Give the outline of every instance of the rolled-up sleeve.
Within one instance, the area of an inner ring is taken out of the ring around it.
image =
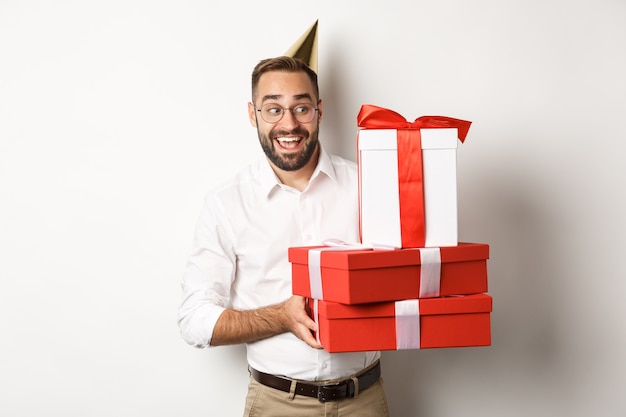
[[[189,344],[199,348],[209,347],[216,322],[229,303],[231,287],[234,278],[236,259],[232,247],[227,218],[220,208],[219,200],[215,194],[208,194],[205,199],[203,207],[196,227],[191,249],[184,272],[182,283],[182,300],[178,314],[178,323],[182,338]]]

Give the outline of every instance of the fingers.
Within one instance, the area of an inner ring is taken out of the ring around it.
[[[290,331],[310,346],[316,349],[322,349],[322,347],[313,335],[313,332],[317,331],[317,324],[308,316],[306,309],[306,303],[304,298],[300,296],[293,296],[285,302],[286,313],[291,323]]]
[[[317,327],[316,323],[307,316],[304,319],[305,323],[300,323],[299,331],[296,335],[302,340],[310,346],[316,349],[322,349],[322,346],[319,344],[314,336],[314,332],[317,331]]]
[[[322,349],[323,347],[319,344],[311,331],[306,331],[308,332],[304,332],[300,335],[296,335],[308,345],[313,348],[318,349]]]

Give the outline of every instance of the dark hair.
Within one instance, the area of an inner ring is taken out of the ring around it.
[[[315,89],[316,99],[319,99],[319,90],[316,72],[311,69],[306,63],[299,59],[285,56],[279,56],[281,57],[270,58],[262,60],[256,65],[252,73],[251,80],[252,99],[254,99],[260,77],[265,73],[272,71],[297,72],[305,72],[311,81]]]

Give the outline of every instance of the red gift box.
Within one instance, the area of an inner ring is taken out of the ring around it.
[[[459,243],[458,246],[430,248],[387,250],[350,249],[344,250],[334,247],[289,247],[289,260],[292,264],[292,294],[346,304],[356,304],[407,299],[483,293],[487,291],[487,260],[489,256],[489,248],[488,244],[472,243]],[[319,266],[310,260],[311,251],[319,251]]]
[[[313,319],[317,322],[319,331],[316,336],[323,347],[329,352],[342,352],[460,347],[487,346],[491,345],[490,316],[492,309],[492,297],[486,294],[471,295],[355,305],[348,305],[320,300],[309,299],[309,305]]]

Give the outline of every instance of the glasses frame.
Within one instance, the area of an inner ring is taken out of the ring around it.
[[[301,122],[296,116],[293,111],[294,107],[283,107],[277,104],[273,103],[265,103],[259,109],[255,104],[254,107],[256,112],[259,112],[261,119],[266,123],[271,124],[275,124],[281,121],[287,111],[289,111],[293,117],[298,123],[305,124],[311,123],[315,118],[315,114],[319,111],[319,107],[314,107],[313,103],[305,103],[294,106],[296,107],[304,105],[311,106],[313,111],[311,118],[308,122]],[[262,108],[267,105],[274,105],[277,107],[281,107],[282,111],[278,120],[271,122],[268,121],[263,117]]]

